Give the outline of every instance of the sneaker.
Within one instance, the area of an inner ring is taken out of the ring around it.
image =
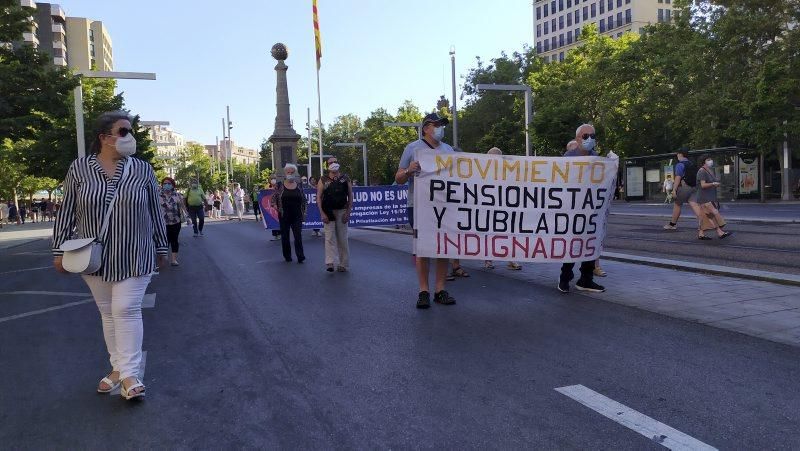
[[[329,272],[334,272],[334,269],[333,265],[326,265],[326,271]]]
[[[600,292],[604,292],[606,288],[592,281],[588,283],[579,281],[576,283],[576,287],[579,291]]]
[[[423,291],[419,293],[418,300],[416,306],[416,308],[421,309],[426,309],[430,307],[430,296],[429,292],[425,291]]]
[[[593,271],[594,276],[601,277],[605,277],[607,276],[607,272],[606,272],[600,267],[595,267],[595,268]]]
[[[559,281],[557,286],[559,291],[563,293],[569,293],[570,289],[569,281],[563,281],[563,280],[559,278]]]
[[[434,294],[434,302],[444,305],[452,305],[456,304],[456,300],[451,296],[450,296],[448,292],[444,290]]]
[[[677,227],[678,226],[667,223],[669,224],[664,225],[663,228],[663,229],[668,230],[677,230]]]

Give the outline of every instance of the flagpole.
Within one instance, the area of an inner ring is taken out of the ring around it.
[[[316,73],[317,86],[318,106],[318,145],[319,149],[320,171],[320,178],[324,175],[323,166],[323,155],[322,132],[321,107],[320,85],[319,70],[318,66]]]

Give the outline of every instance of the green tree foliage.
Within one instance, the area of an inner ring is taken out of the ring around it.
[[[174,177],[179,188],[183,190],[188,188],[192,180],[198,180],[203,189],[219,189],[223,187],[225,183],[224,170],[221,172],[214,171],[213,177],[211,168],[212,164],[212,158],[207,154],[203,145],[195,142],[188,142],[181,156],[179,157],[178,170]]]

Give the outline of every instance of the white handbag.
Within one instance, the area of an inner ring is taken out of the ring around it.
[[[102,242],[105,238],[111,213],[121,184],[128,170],[130,163],[130,158],[125,164],[122,175],[118,182],[117,188],[109,204],[102,224],[100,233],[98,237],[75,239],[65,241],[59,248],[63,252],[62,261],[62,265],[65,270],[71,273],[84,274],[92,274],[96,272],[100,269],[102,262],[103,245]]]

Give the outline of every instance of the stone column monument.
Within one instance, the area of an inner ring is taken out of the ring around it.
[[[290,117],[290,107],[286,74],[288,67],[284,62],[288,57],[288,51],[285,45],[277,42],[271,49],[271,54],[278,62],[275,68],[277,77],[276,94],[276,115],[274,131],[268,140],[273,144],[274,167],[278,179],[283,179],[283,173],[280,169],[287,163],[296,163],[296,150],[301,136],[293,129]]]

